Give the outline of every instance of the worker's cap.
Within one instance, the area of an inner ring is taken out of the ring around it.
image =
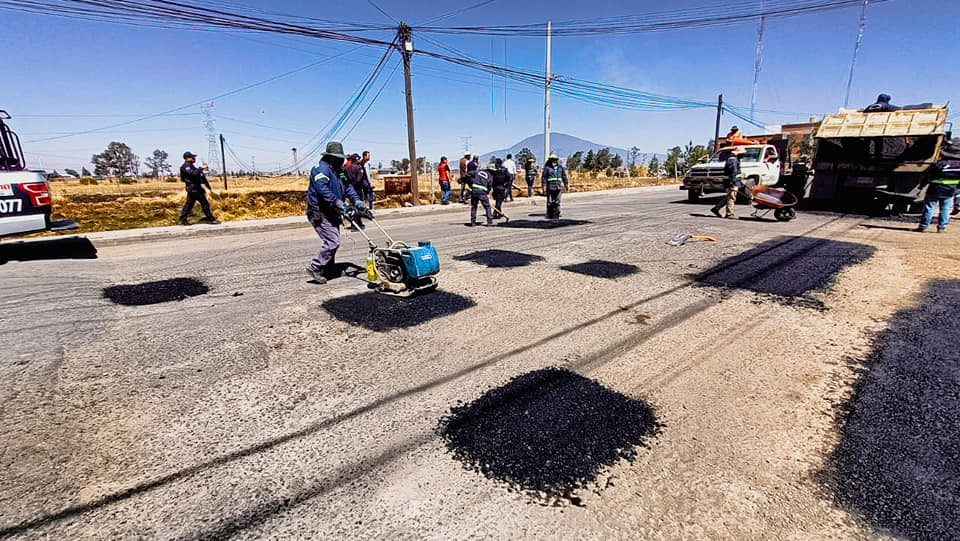
[[[464,157],[468,157],[467,158],[471,157],[471,153],[467,152],[464,155]]]
[[[361,159],[359,154],[354,153],[350,155],[349,158],[352,161],[358,161]]]
[[[877,99],[877,102],[888,102],[891,100],[891,96],[890,96],[886,94],[880,94]]]
[[[183,153],[183,159],[187,159],[193,157],[191,158],[195,158],[198,156],[188,151]]]
[[[559,158],[555,153],[551,153],[548,157],[548,159],[559,159]]]
[[[330,156],[336,158],[345,159],[342,143],[333,141],[327,143],[325,152],[324,152],[323,156]]]
[[[735,125],[731,127],[730,131],[733,132],[737,131],[739,130],[738,126]]]
[[[528,158],[527,161],[531,162],[535,162],[536,161],[534,157],[533,158],[532,156]]]

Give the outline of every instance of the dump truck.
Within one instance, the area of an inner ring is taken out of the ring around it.
[[[892,112],[865,112],[861,110],[840,109],[838,114],[826,116],[815,133],[816,150],[812,161],[813,179],[807,197],[815,204],[876,214],[903,212],[922,201],[925,194],[924,178],[930,166],[935,163],[947,130],[948,109],[946,105],[911,106]]]

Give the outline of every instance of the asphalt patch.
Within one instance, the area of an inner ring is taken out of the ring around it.
[[[497,224],[497,227],[535,229],[552,229],[566,227],[586,225],[593,222],[586,220],[563,219],[553,220],[527,220],[519,219]]]
[[[322,303],[322,308],[335,318],[353,325],[359,325],[376,332],[386,332],[392,329],[415,327],[434,319],[454,314],[477,305],[472,299],[440,290],[404,298],[376,292],[367,292],[329,299]]]
[[[559,268],[566,271],[595,277],[613,279],[634,274],[639,272],[639,268],[633,265],[609,261],[599,260],[591,260],[586,262],[573,265],[566,265]]]
[[[503,386],[490,390],[471,403],[454,407],[441,422],[438,430],[451,453],[469,469],[479,472],[489,478],[506,482],[510,488],[525,492],[541,503],[556,502],[563,499],[577,504],[579,499],[572,492],[595,481],[601,470],[623,459],[634,460],[638,446],[643,446],[646,440],[659,432],[660,426],[651,407],[643,401],[629,398],[594,381],[562,368],[547,368],[517,376]]]
[[[808,296],[812,292],[825,289],[832,285],[838,274],[846,268],[869,260],[876,252],[876,248],[868,245],[813,237],[781,236],[761,244],[752,249],[727,259],[705,271],[692,277],[698,284],[706,286],[747,290],[761,295],[766,299],[786,305],[826,310],[824,304],[818,299]]]
[[[540,256],[511,251],[494,249],[478,251],[463,255],[452,257],[457,261],[470,261],[491,268],[510,268],[527,266],[535,262],[544,261],[544,258]]]
[[[55,260],[66,259],[97,259],[98,252],[94,245],[86,238],[65,238],[61,239],[34,241],[29,241],[0,244],[0,264],[12,261]]]
[[[187,298],[202,295],[208,293],[209,289],[202,281],[192,278],[175,278],[166,280],[135,284],[111,286],[103,289],[103,296],[116,304],[130,306],[148,305],[176,301],[181,301]]]
[[[925,294],[914,308],[897,312],[876,341],[854,385],[850,401],[842,407],[843,425],[840,442],[832,453],[821,479],[833,493],[839,506],[858,514],[879,531],[896,538],[916,540],[960,540],[960,415],[960,376],[956,337],[960,335],[960,321],[956,316],[956,308],[960,302],[960,280],[939,280],[928,283]]]

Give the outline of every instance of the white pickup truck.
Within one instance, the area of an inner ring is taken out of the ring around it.
[[[742,195],[748,199],[752,188],[757,185],[774,185],[779,181],[782,165],[776,147],[771,145],[758,144],[743,146],[745,153],[740,161],[741,171],[743,178]],[[724,192],[723,186],[725,177],[724,172],[725,163],[730,154],[732,148],[723,148],[716,152],[708,162],[692,166],[685,175],[680,190],[687,190],[688,200],[695,201],[703,194]]]

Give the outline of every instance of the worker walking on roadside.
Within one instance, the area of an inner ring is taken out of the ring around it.
[[[374,192],[372,182],[372,172],[370,162],[371,155],[369,151],[363,151],[360,164],[363,170],[364,175],[363,182],[363,193],[360,194],[362,199],[365,201],[368,209],[373,211],[374,205]]]
[[[507,197],[510,184],[509,175],[501,160],[497,157],[492,168],[488,170],[492,177],[492,188],[494,199],[494,207],[499,217],[503,217],[502,206],[504,201]]]
[[[948,225],[952,207],[957,193],[957,187],[960,182],[960,160],[944,160],[942,155],[940,160],[933,166],[928,174],[930,179],[924,201],[924,210],[919,224],[916,231],[924,233],[930,225],[934,210],[939,206],[939,218],[937,230],[938,233],[945,231]]]
[[[493,218],[488,195],[492,188],[492,176],[488,170],[481,170],[475,172],[470,181],[471,199],[471,227],[477,225],[476,217],[478,204],[482,204],[484,208],[486,216],[486,225],[489,226],[493,224]]]
[[[536,161],[535,157],[530,156],[526,161],[524,165],[525,177],[527,188],[527,196],[528,198],[532,197],[534,184],[536,179],[537,171]]]
[[[459,199],[460,203],[467,203],[467,194],[469,191],[469,181],[467,172],[470,161],[471,154],[466,152],[459,162],[459,179],[458,181],[461,187]]]
[[[513,198],[514,182],[516,174],[516,165],[512,158],[512,154],[507,154],[503,166],[508,176],[507,200],[512,202]]]
[[[452,193],[451,178],[451,172],[446,155],[442,156],[438,168],[438,174],[441,193],[441,205],[448,205],[450,197]]]
[[[341,178],[345,186],[349,186],[357,195],[360,200],[363,201],[365,192],[364,185],[364,172],[359,155],[354,153],[349,156],[343,167]],[[361,229],[365,228],[359,215],[355,215],[353,221],[356,226]]]
[[[365,206],[360,197],[349,184],[345,186],[340,179],[340,173],[345,159],[342,144],[338,142],[329,142],[320,162],[310,170],[309,184],[306,197],[308,218],[323,243],[321,249],[306,268],[307,272],[316,283],[324,284],[328,279],[340,276],[335,266],[335,256],[340,244],[340,226],[343,221],[342,216],[349,208],[345,200],[350,200],[358,210],[364,210]]]
[[[736,147],[730,151],[730,153],[724,165],[724,184],[725,196],[720,199],[715,206],[711,208],[711,212],[720,218],[720,208],[726,207],[725,219],[736,219],[734,212],[735,201],[739,190],[742,185],[742,177],[740,169],[740,157],[745,154],[745,150],[741,147]]]
[[[541,179],[541,183],[547,199],[546,204],[546,217],[552,220],[556,220],[560,218],[560,203],[562,190],[569,187],[567,175],[564,167],[559,162],[559,157],[555,154],[550,154],[543,168]]]
[[[181,212],[179,221],[180,225],[189,226],[188,218],[196,203],[199,203],[204,214],[204,221],[211,225],[221,223],[212,215],[210,206],[205,194],[204,186],[212,192],[212,188],[205,175],[206,165],[202,167],[196,167],[195,162],[197,156],[188,151],[183,154],[184,163],[180,169],[180,177],[185,186],[187,194],[186,202]]]

